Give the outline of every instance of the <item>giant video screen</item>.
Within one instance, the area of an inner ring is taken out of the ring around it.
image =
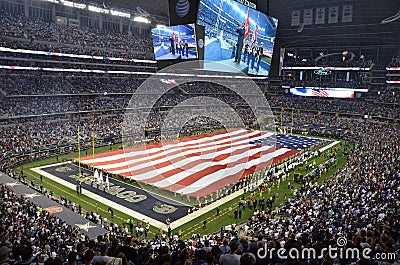
[[[290,88],[290,94],[297,96],[312,97],[319,97],[340,98],[354,98],[355,96],[355,92],[351,89],[340,89],[330,88],[332,89],[326,88]]]
[[[151,30],[152,34],[154,48],[155,60],[178,60],[197,59],[198,57],[196,41],[195,28],[194,24],[185,24],[187,25],[167,26],[160,26]]]
[[[270,71],[272,57],[278,21],[278,20],[239,3],[234,0],[201,0],[199,8],[197,23],[205,27],[204,60],[223,63],[235,68],[247,74],[268,76]],[[207,62],[204,67],[208,70],[219,70],[217,69],[207,69]]]

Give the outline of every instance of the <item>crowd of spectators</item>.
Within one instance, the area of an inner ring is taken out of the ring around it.
[[[0,104],[0,117],[12,117],[24,115],[35,115],[98,110],[123,109],[127,107],[132,95],[145,79],[141,79],[130,76],[117,76],[113,77],[68,75],[2,74],[0,81],[0,101],[4,103]],[[362,98],[356,99],[306,98],[287,95],[280,93],[267,93],[267,99],[271,108],[300,109],[335,112],[336,113],[354,115],[354,114],[397,119],[400,115],[398,104],[398,98],[400,94],[394,87],[392,90],[383,91],[367,100]],[[171,107],[191,98],[202,96],[215,97],[232,106],[243,106],[248,105],[242,98],[226,88],[206,83],[197,85],[186,85],[177,87],[160,98],[154,107]],[[146,107],[151,103],[146,102],[153,97],[142,96],[144,100],[140,104]],[[36,97],[24,97],[20,95],[39,95]],[[77,94],[74,96],[61,96],[64,94]]]
[[[337,173],[320,184],[307,183],[291,197],[287,201],[278,211],[280,218],[271,219],[267,214],[259,213],[248,220],[248,227],[254,234],[262,238],[269,238],[269,245],[278,248],[282,246],[286,249],[293,247],[300,249],[313,246],[317,251],[329,245],[335,245],[337,237],[346,237],[348,241],[348,246],[361,250],[369,248],[375,253],[394,253],[400,248],[399,233],[399,215],[398,200],[400,168],[399,163],[400,154],[399,145],[399,126],[394,124],[361,122],[354,120],[340,120],[340,124],[347,124],[345,138],[353,140],[356,144],[355,152],[350,156],[348,163]],[[365,263],[353,263],[356,264],[372,264],[364,260]],[[357,259],[346,259],[350,263]],[[342,260],[339,264],[349,264]],[[330,121],[331,126],[337,121]],[[295,264],[302,264],[299,259]]]
[[[289,110],[293,108],[307,110],[324,111],[345,114],[352,114],[365,115],[377,117],[381,117],[396,118],[400,117],[400,107],[396,105],[381,104],[384,100],[375,103],[364,100],[320,98],[307,98],[292,96],[277,96],[276,95],[268,97],[268,101],[271,107],[281,107]]]
[[[105,61],[108,62],[114,62],[112,63],[103,63],[98,61],[90,60],[86,59],[79,62],[72,61],[68,59],[58,60],[52,60],[52,58],[43,59],[23,58],[9,57],[0,57],[0,65],[5,66],[12,67],[16,66],[21,67],[30,67],[44,69],[59,69],[68,69],[69,72],[78,71],[86,71],[90,70],[94,72],[104,71],[102,72],[111,71],[140,72],[148,72],[152,73],[156,71],[156,66],[147,66],[139,65],[133,62],[128,64],[121,64],[116,61]]]
[[[73,96],[51,97],[39,97],[34,100],[30,97],[20,97],[5,101],[3,105],[0,108],[0,117],[14,117],[30,115],[34,115],[53,114],[57,113],[64,114],[67,112],[80,112],[103,111],[117,109],[122,110],[127,104],[131,96],[120,95],[118,96],[106,96],[100,95],[98,96]]]
[[[106,76],[102,75],[98,76],[94,75],[90,76],[78,75],[48,74],[45,74],[34,72],[23,72],[4,74],[0,74],[0,89],[4,92],[6,96],[11,95],[43,95],[66,94],[108,93],[133,93],[141,84],[146,79],[133,76]]]
[[[103,56],[124,57],[142,59],[154,59],[152,41],[150,37],[140,38],[134,35],[129,35],[103,30],[98,28],[78,27],[57,24],[39,19],[34,18],[30,19],[23,16],[16,16],[4,13],[1,17],[1,41],[3,46],[14,48],[21,48],[35,50],[40,50],[65,53],[86,54]]]
[[[342,56],[338,56],[327,57],[323,59],[316,61],[315,58],[310,57],[306,58],[295,58],[288,56],[285,57],[284,64],[283,62],[284,67],[303,66],[307,66],[311,67],[315,66],[328,67],[358,67],[367,68],[373,66],[373,62],[370,60],[362,59],[358,60],[354,59],[348,59],[342,60]]]
[[[20,255],[25,260],[24,253],[28,250],[23,250],[27,246],[31,246],[29,260],[35,249],[35,254],[46,253],[49,257],[53,252],[59,255],[68,251],[67,246],[76,241],[81,240],[86,240],[87,238],[84,233],[80,233],[79,229],[68,224],[56,217],[51,215],[40,207],[27,200],[22,196],[18,196],[9,188],[5,184],[0,184],[0,211],[2,215],[0,231],[0,238],[3,246],[0,252],[1,255],[0,260],[3,264],[9,264],[5,258],[5,245],[12,246],[13,256],[17,262]]]
[[[302,81],[286,80],[282,82],[283,87],[284,86],[297,87],[308,87],[335,88],[362,88],[367,86],[360,81],[351,80],[350,82],[343,80],[336,80],[335,82],[327,81],[322,81],[313,79],[308,81],[306,80]]]
[[[11,75],[1,75],[0,87],[4,91],[6,95],[10,95],[43,94],[49,93],[58,94],[65,93],[65,91],[71,91],[71,93],[76,93],[74,87],[65,80],[62,76],[52,75],[41,76],[31,75],[22,75],[15,74]]]
[[[400,102],[400,85],[398,86],[390,86],[380,91],[376,91],[372,92],[374,94],[370,96],[369,100],[377,102],[385,102],[395,104],[399,104]]]
[[[79,116],[71,119],[60,119],[48,121],[49,120],[42,121],[39,119],[32,123],[20,123],[9,125],[0,126],[0,155],[0,160],[9,157],[20,154],[26,154],[48,149],[59,146],[75,146],[78,127],[82,128],[80,133],[83,145],[86,144],[90,145],[91,139],[91,133],[94,132],[97,139],[112,138],[121,137],[121,128],[120,124],[122,121],[122,116],[105,115],[93,116],[81,120]]]

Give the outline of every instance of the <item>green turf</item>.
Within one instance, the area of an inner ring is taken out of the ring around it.
[[[212,233],[220,230],[221,225],[226,225],[232,223],[238,223],[248,219],[252,215],[253,211],[247,208],[243,213],[241,220],[237,219],[235,220],[233,216],[233,212],[240,198],[236,198],[220,206],[220,215],[215,217],[215,210],[209,212],[181,226],[179,229],[181,229],[184,237],[189,237],[195,232],[199,231],[202,233]],[[85,211],[97,211],[101,216],[106,216],[110,220],[120,224],[124,223],[127,218],[136,218],[129,216],[124,213],[114,209],[114,219],[107,213],[108,206],[100,203],[98,209],[96,209],[96,201],[84,195],[77,195],[75,191],[60,185],[44,177],[42,185],[48,189],[53,191],[56,196],[63,196],[82,206]],[[57,159],[54,157],[47,159],[33,162],[14,168],[18,174],[22,169],[27,176],[27,180],[35,179],[35,183],[40,183],[39,175],[28,168],[32,168],[50,164],[57,163]],[[344,165],[348,158],[344,154],[345,150],[344,141],[340,147],[333,147],[336,151],[338,161],[337,168],[332,168],[322,175],[318,180],[320,182],[324,180],[335,172]],[[287,189],[287,184],[288,180],[281,182],[279,189],[273,187],[271,193],[264,192],[263,197],[267,198],[278,192],[280,197],[274,202],[276,206],[284,202],[283,195],[285,192],[289,198],[292,191]],[[77,157],[77,153],[63,155],[58,157],[58,162],[66,160],[70,160]],[[321,157],[315,158],[317,166],[328,159],[323,156],[332,150],[328,150],[321,154]],[[94,153],[100,153],[109,151],[109,146],[96,148]],[[296,173],[306,174],[305,167],[296,168]],[[153,227],[150,230],[152,234],[158,234],[160,229]],[[203,220],[207,219],[207,227],[204,231],[201,227]],[[292,186],[296,189],[301,185],[291,181]],[[113,146],[113,151],[122,145],[118,144]],[[294,171],[290,173],[292,181]],[[228,209],[231,206],[233,210],[230,213]],[[260,199],[259,193],[254,198]],[[249,193],[247,193],[245,198],[248,199]],[[80,153],[86,155],[85,150]],[[172,232],[178,233],[177,230]]]
[[[263,61],[269,64],[270,66],[271,64],[272,58],[264,56],[262,57],[262,61]]]

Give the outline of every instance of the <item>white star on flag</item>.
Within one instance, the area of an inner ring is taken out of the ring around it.
[[[22,184],[17,182],[14,182],[10,183],[6,183],[7,186],[12,187],[19,185],[20,185]]]
[[[82,230],[86,230],[84,231],[88,232],[90,228],[94,228],[98,226],[89,225],[91,224],[88,222],[84,224],[74,224],[77,226]]]
[[[27,198],[31,199],[35,197],[41,196],[41,195],[34,193],[30,194],[25,194],[24,197]]]

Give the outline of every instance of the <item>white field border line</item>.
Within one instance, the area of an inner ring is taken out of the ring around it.
[[[322,152],[334,146],[335,146],[335,145],[340,143],[340,141],[334,141],[334,142],[320,149],[320,152]]]
[[[137,219],[142,220],[148,221],[153,226],[161,228],[166,225],[159,221],[153,219],[143,214],[128,208],[110,200],[106,199],[99,195],[84,189],[81,190],[83,194],[90,197],[95,200],[111,207],[127,214]],[[31,170],[48,178],[70,189],[75,190],[75,185],[69,182],[55,176],[42,170],[42,168],[50,167],[47,164],[46,166],[34,168],[31,168]],[[56,165],[66,164],[65,163],[61,163]],[[55,164],[49,165],[54,166]]]

